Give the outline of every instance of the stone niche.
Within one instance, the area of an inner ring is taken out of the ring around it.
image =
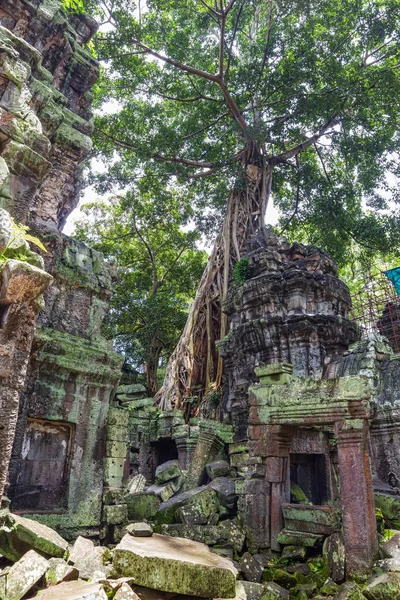
[[[335,362],[359,336],[359,331],[355,323],[347,319],[351,301],[348,287],[337,278],[337,268],[333,260],[321,249],[296,243],[292,245],[284,238],[278,237],[267,228],[263,228],[251,238],[245,257],[251,277],[239,287],[232,286],[224,309],[230,318],[230,332],[218,345],[220,355],[224,357],[228,387],[225,416],[230,418],[234,424],[236,441],[245,440],[247,433],[247,391],[250,383],[257,381],[254,371],[256,365],[287,362],[292,365],[294,374],[298,376],[311,376],[317,379],[331,377]]]

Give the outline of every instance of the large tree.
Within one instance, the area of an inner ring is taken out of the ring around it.
[[[348,248],[358,244],[375,251],[399,247],[399,216],[388,208],[389,170],[397,176],[400,57],[399,44],[400,0],[147,0],[143,8],[128,1],[101,0],[101,11],[110,25],[108,34],[100,33],[96,43],[104,68],[100,91],[101,100],[117,100],[117,110],[97,120],[97,147],[104,153],[117,151],[117,158],[99,186],[126,185],[150,166],[165,184],[177,180],[190,191],[197,211],[197,225],[210,232],[221,226],[181,338],[171,358],[159,397],[162,408],[180,405],[196,385],[205,388],[212,382],[220,383],[224,366],[215,349],[215,342],[227,333],[227,321],[220,308],[227,291],[233,266],[240,258],[249,237],[263,222],[271,191],[283,214],[283,228],[309,231],[309,241],[323,242],[338,260],[345,261]]]

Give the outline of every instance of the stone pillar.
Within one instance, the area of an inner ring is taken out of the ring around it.
[[[191,489],[199,486],[207,462],[209,462],[212,449],[216,449],[219,447],[223,447],[223,442],[218,437],[216,432],[210,428],[204,428],[200,426],[200,431],[190,464],[185,486],[186,489]]]
[[[195,448],[197,444],[197,438],[183,437],[185,438],[179,438],[175,440],[178,454],[178,459],[180,466],[182,470],[188,470],[192,459]]]
[[[293,428],[289,426],[273,425],[268,425],[265,416],[265,409],[273,403],[274,387],[285,385],[289,382],[292,369],[291,365],[285,364],[274,364],[257,368],[256,373],[260,380],[262,385],[256,388],[252,388],[249,398],[249,425],[248,429],[249,447],[249,452],[251,459],[260,458],[262,462],[256,469],[255,479],[250,480],[245,488],[245,498],[242,504],[243,510],[243,518],[248,538],[253,549],[270,547],[274,550],[280,551],[280,546],[277,540],[279,533],[283,527],[282,504],[287,501],[286,492],[289,464],[289,453],[293,432]]]
[[[368,573],[377,555],[378,548],[374,501],[370,461],[368,450],[368,423],[361,419],[353,419],[336,425],[340,483],[340,492],[342,507],[343,532],[346,555],[346,576],[361,576]]]
[[[33,336],[36,313],[38,306],[36,300],[46,289],[52,281],[52,277],[43,270],[20,261],[9,259],[0,273],[0,509],[2,502],[2,497],[6,488],[8,471],[17,423],[19,407],[20,394],[24,386]]]
[[[283,527],[282,504],[288,500],[286,497],[286,485],[288,477],[289,461],[289,453],[292,437],[292,428],[278,425],[268,425],[266,435],[267,439],[266,450],[268,456],[264,459],[266,470],[265,479],[271,490],[270,505],[270,540],[271,550],[280,551],[281,547],[277,540],[279,534]]]
[[[265,478],[265,472],[264,465],[259,465],[260,469],[253,475],[251,479],[245,481],[244,490],[244,494],[239,503],[239,509],[246,534],[247,544],[250,550],[255,551],[261,549],[270,547],[270,507],[271,487]]]

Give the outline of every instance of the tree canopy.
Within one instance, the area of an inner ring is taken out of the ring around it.
[[[289,233],[301,231],[312,242],[324,245],[340,263],[347,263],[352,240],[374,251],[399,248],[399,216],[386,200],[397,201],[397,181],[388,179],[388,171],[398,176],[399,42],[399,1],[324,0],[314,1],[238,0],[209,3],[198,0],[149,0],[141,11],[130,1],[102,3],[104,19],[113,24],[109,32],[98,34],[97,49],[104,66],[98,100],[115,102],[115,112],[97,119],[96,146],[104,154],[117,151],[118,159],[103,177],[101,186],[126,185],[143,170],[156,168],[165,183],[175,178],[191,192],[196,212],[196,223],[204,232],[215,234],[226,206],[228,190],[240,183],[239,159],[248,141],[256,143],[262,155],[276,166],[272,190],[275,203],[282,212],[281,226]]]

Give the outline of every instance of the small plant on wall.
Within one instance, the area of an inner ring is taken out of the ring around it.
[[[236,286],[240,286],[252,276],[252,268],[247,257],[242,257],[236,264],[233,270],[233,282]]]
[[[48,252],[40,239],[30,234],[28,226],[21,224],[17,224],[13,218],[9,217],[11,225],[10,237],[9,238],[6,245],[0,251],[0,268],[5,265],[8,259],[12,258],[20,261],[38,265],[39,261],[41,260],[38,255],[30,250],[29,243],[33,244],[44,252]]]

